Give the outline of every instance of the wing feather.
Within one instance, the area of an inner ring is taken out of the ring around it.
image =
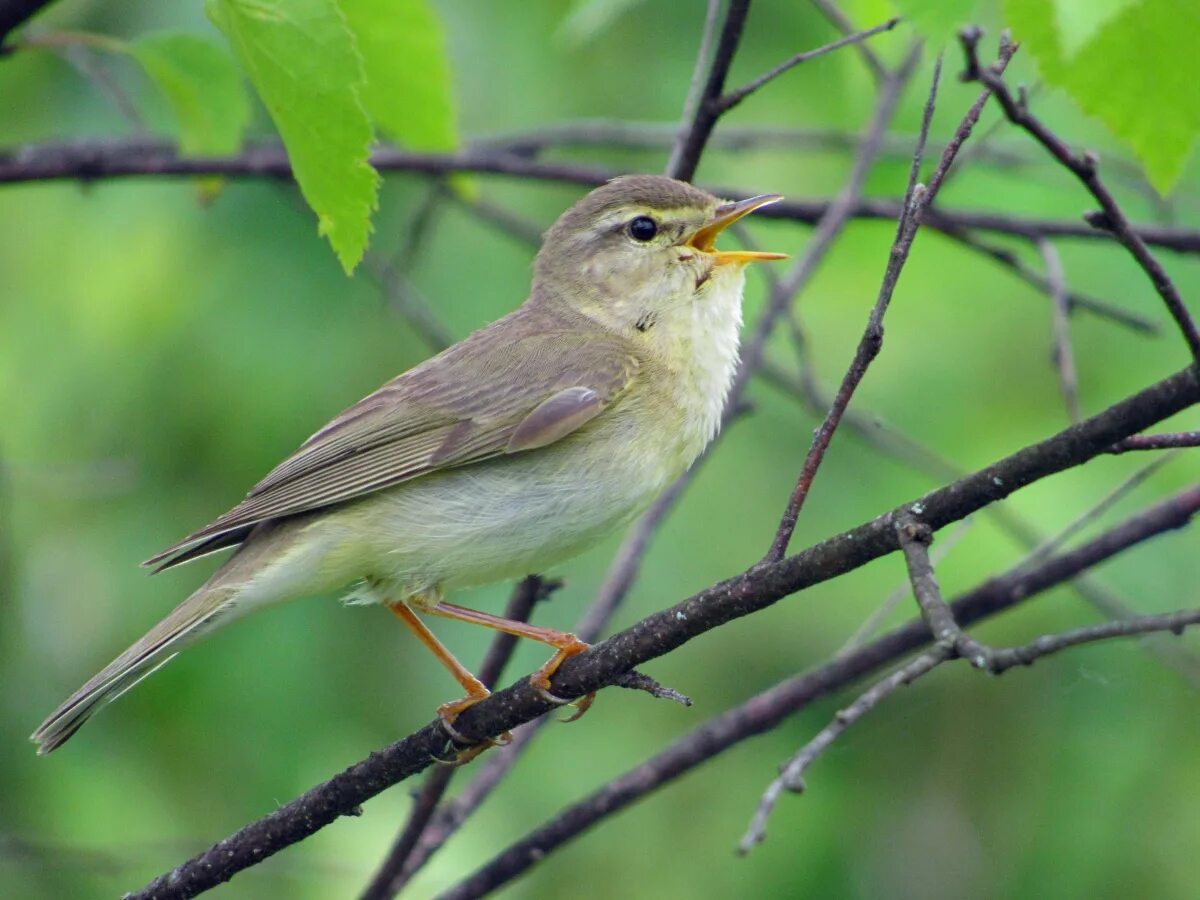
[[[349,501],[435,471],[478,462],[508,452],[528,451],[552,442],[581,427],[622,395],[636,376],[639,361],[620,340],[586,331],[516,327],[521,310],[388,383],[332,420],[258,483],[238,506],[144,563],[164,569],[200,555],[195,550],[240,542],[257,524]],[[558,414],[558,420],[546,423],[547,411]],[[544,440],[522,440],[533,431]]]

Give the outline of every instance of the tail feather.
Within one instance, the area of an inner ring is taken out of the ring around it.
[[[55,750],[73,735],[95,711],[115,699],[168,662],[185,646],[211,630],[219,618],[232,609],[237,591],[227,586],[214,584],[215,577],[190,596],[149,632],[93,677],[47,717],[30,739],[38,745],[38,754],[45,754]]]

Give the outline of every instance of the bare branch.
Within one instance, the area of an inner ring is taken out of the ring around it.
[[[1156,450],[1175,448],[1190,448],[1200,446],[1200,431],[1190,431],[1186,432],[1131,436],[1113,445],[1107,452],[1114,454],[1118,454],[1131,451]]]
[[[954,655],[952,647],[939,642],[935,646],[879,681],[861,695],[849,706],[837,712],[832,721],[785,764],[780,775],[772,781],[762,795],[753,817],[737,848],[739,854],[744,855],[765,839],[767,822],[784,790],[801,793],[807,788],[803,777],[809,767],[836,739],[893,693],[923,676]]]
[[[878,34],[892,30],[900,21],[900,17],[894,17],[886,22],[868,29],[851,34],[814,50],[798,53],[742,87],[728,92],[716,100],[716,105],[722,114],[733,108],[754,92],[799,65],[849,45],[858,44]]]
[[[833,0],[813,0],[814,6],[845,36],[849,36],[857,30],[847,16]],[[863,61],[874,77],[877,83],[881,83],[887,75],[887,69],[874,51],[867,43],[857,43],[856,49]]]
[[[1027,104],[1018,101],[1009,91],[999,70],[979,65],[976,48],[980,37],[979,29],[969,29],[962,34],[962,43],[967,56],[967,77],[975,78],[994,91],[998,101],[1010,121],[1027,132],[1080,181],[1100,205],[1101,211],[1087,216],[1088,222],[1098,229],[1106,230],[1125,246],[1148,276],[1176,322],[1195,360],[1200,364],[1200,334],[1175,285],[1128,220],[1099,176],[1099,158],[1091,152],[1077,155],[1053,132],[1030,111]]]
[[[683,181],[691,181],[706,143],[722,112],[718,104],[734,56],[739,45],[749,6],[749,0],[730,0],[724,22],[703,89],[695,106],[690,125],[677,144],[666,167],[666,174]],[[709,18],[711,22],[715,0],[710,0]],[[701,59],[706,55],[702,46]]]
[[[921,614],[937,645],[941,645],[948,652],[928,667],[955,656],[965,659],[978,668],[985,668],[990,660],[990,650],[969,636],[960,628],[949,606],[944,600],[929,557],[928,546],[932,539],[932,529],[909,514],[897,518],[896,526],[900,547],[905,557],[908,573]]]
[[[1069,322],[1070,305],[1061,258],[1051,242],[1043,239],[1037,242],[1045,264],[1052,303],[1053,342],[1051,357],[1058,373],[1059,383],[1070,421],[1077,422],[1082,417],[1078,393],[1078,379],[1070,337]]]
[[[682,169],[684,163],[683,154],[691,136],[707,88],[712,52],[712,46],[716,33],[722,0],[708,0],[706,14],[696,59],[684,104],[681,123],[674,129],[672,147],[666,168],[668,174]]]
[[[114,140],[35,144],[0,151],[0,184],[63,180],[88,182],[125,177],[193,177],[216,175],[228,177],[290,179],[292,173],[286,154],[281,144],[269,142],[248,144],[239,154],[226,157],[180,157],[177,146],[161,140],[129,138]],[[384,145],[373,150],[370,163],[382,172],[416,172],[429,175],[464,172],[596,186],[624,172],[595,166],[531,160],[512,153],[472,149],[458,154],[415,153]],[[1082,223],[1022,217],[984,211],[927,209],[922,225],[946,233],[968,229],[987,231],[1036,241],[1039,237],[1110,241],[1113,235]],[[1200,254],[1200,230],[1141,225],[1135,230],[1146,244],[1182,253]],[[832,200],[786,200],[755,211],[758,219],[770,218],[815,224],[828,212]],[[868,198],[856,204],[851,213],[852,218],[895,221],[901,212],[901,200]],[[707,185],[715,194],[732,199],[747,197],[759,191]]]
[[[620,811],[746,739],[770,730],[790,715],[868,675],[913,653],[932,639],[924,622],[918,618],[865,646],[784,681],[703,724],[662,751],[568,807],[499,854],[441,899],[477,896],[469,892],[483,885],[496,887],[509,882],[549,854],[604,819]],[[989,580],[950,604],[956,621],[968,625],[1018,605],[1121,552],[1165,532],[1186,525],[1200,510],[1200,491],[1192,490],[1160,503],[1122,523],[1078,549],[1049,560],[1032,571],[1013,570]]]
[[[1082,644],[1159,632],[1169,632],[1176,635],[1181,635],[1187,626],[1200,623],[1200,609],[1185,609],[1174,612],[1156,615],[1139,616],[1075,629],[1058,634],[1042,636],[1024,646],[994,651],[991,668],[993,672],[999,673],[1016,666],[1027,666],[1045,656]]]

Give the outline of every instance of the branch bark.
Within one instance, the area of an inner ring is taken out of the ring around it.
[[[932,641],[924,620],[916,619],[867,645],[786,680],[706,722],[642,764],[621,775],[569,807],[501,853],[439,899],[448,900],[477,896],[481,886],[498,887],[508,882],[581,833],[743,741],[771,729],[792,714],[878,670],[895,663]],[[1074,577],[1109,558],[1169,530],[1186,526],[1200,510],[1200,492],[1194,489],[1156,505],[1122,523],[1075,550],[1043,561],[1031,570],[1020,566],[989,580],[950,604],[955,620],[966,626],[1000,613]]]
[[[273,142],[250,143],[237,155],[225,157],[181,157],[176,146],[166,141],[133,138],[116,140],[34,144],[0,151],[0,185],[60,180],[89,182],[128,177],[193,177],[213,175],[235,178],[291,179],[291,168],[282,146]],[[537,181],[554,181],[594,187],[624,172],[591,165],[537,161],[503,151],[476,149],[454,154],[416,153],[385,146],[373,151],[370,163],[381,171],[440,175],[458,172],[507,176]],[[1092,241],[1113,239],[1111,234],[1082,222],[1032,218],[985,211],[936,209],[926,211],[922,225],[949,234],[971,229],[1033,240],[1041,238],[1068,238]],[[1144,225],[1132,229],[1146,244],[1181,253],[1200,254],[1200,230]],[[785,200],[755,211],[756,219],[774,218],[815,225],[827,212],[832,200]],[[897,221],[903,204],[898,199],[876,198],[859,201],[851,211],[851,218]],[[715,194],[733,199],[750,196],[758,191],[708,185]]]

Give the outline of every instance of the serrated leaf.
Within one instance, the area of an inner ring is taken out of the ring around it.
[[[893,4],[898,13],[922,35],[932,47],[936,48],[947,42],[962,27],[976,21],[976,11],[980,4],[978,0],[893,0]]]
[[[441,23],[426,0],[338,0],[357,45],[363,64],[365,85],[360,95],[369,114],[381,131],[404,145],[417,149],[448,150],[457,146],[451,70]]]
[[[179,123],[179,146],[184,155],[217,155],[234,153],[238,150],[250,116],[249,102],[241,74],[231,56],[219,46],[198,36],[184,33],[164,33],[144,36],[129,44],[127,49],[167,99]]]
[[[1177,181],[1200,131],[1200,56],[1196,51],[1195,36],[1200,33],[1200,5],[1172,0],[1142,0],[1127,6],[1102,25],[1073,56],[1067,59],[1054,17],[1054,9],[1040,0],[1007,0],[1005,12],[1017,39],[1029,48],[1046,82],[1064,88],[1083,110],[1101,120],[1113,134],[1127,143],[1142,164],[1151,184],[1162,194],[1168,193]]]
[[[1063,57],[1068,59],[1074,56],[1107,22],[1137,0],[1053,0],[1055,19],[1059,41]]]
[[[328,238],[348,275],[361,259],[369,240],[371,215],[377,204],[379,177],[368,161],[373,132],[359,95],[365,85],[361,65],[352,35],[335,0],[212,0],[208,6],[215,23],[224,31],[280,133],[303,196],[318,218],[318,232]]]

